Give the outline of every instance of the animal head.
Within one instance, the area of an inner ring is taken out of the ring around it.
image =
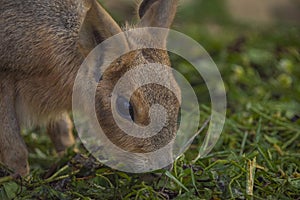
[[[172,73],[170,61],[167,51],[163,48],[159,49],[153,48],[143,48],[139,49],[135,49],[119,57],[115,60],[103,71],[102,76],[97,86],[95,101],[96,112],[98,120],[105,134],[112,143],[126,151],[134,153],[147,153],[155,151],[169,144],[175,137],[177,129],[178,114],[180,107],[180,90]],[[128,48],[134,46],[138,46],[146,41],[142,38],[147,37],[148,41],[165,47],[167,32],[156,35],[147,31],[143,32],[145,27],[150,27],[169,28],[173,22],[177,6],[177,0],[144,0],[140,5],[138,11],[140,19],[137,25],[133,27],[126,27],[125,31],[138,28],[140,31],[136,34],[124,34],[122,43],[120,48]],[[100,5],[93,1],[87,1],[87,6],[86,15],[81,27],[80,32],[79,46],[83,54],[87,55],[95,46],[111,36],[121,33],[123,31],[104,10]],[[129,134],[124,129],[135,131],[137,136],[142,131],[145,137],[137,137]],[[151,82],[153,77],[159,82]],[[148,83],[141,86],[138,85],[142,82]],[[106,52],[99,52],[103,54],[104,60]],[[118,84],[122,87],[116,90]],[[163,81],[160,85],[159,80]]]

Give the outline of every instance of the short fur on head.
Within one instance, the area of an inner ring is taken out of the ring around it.
[[[79,68],[89,52],[106,39],[123,31],[96,0],[2,0],[0,9],[1,27],[0,56],[0,161],[20,174],[25,176],[29,171],[29,166],[27,161],[28,153],[26,146],[20,134],[20,128],[44,125],[47,126],[47,131],[58,152],[62,152],[74,143],[74,139],[72,135],[72,124],[67,113],[71,111],[73,86]],[[168,107],[168,123],[157,136],[145,139],[139,139],[124,135],[112,120],[110,100],[110,94],[117,81],[127,71],[140,64],[152,63],[156,62],[170,66],[167,51],[151,49],[145,49],[132,52],[121,57],[107,69],[99,83],[96,95],[96,109],[99,123],[104,126],[104,131],[115,144],[129,151],[136,152],[150,152],[167,144],[175,135],[177,123],[177,115],[180,103],[172,93],[158,85],[148,85],[140,88],[135,92],[130,100],[134,111],[134,121],[138,124],[146,126],[149,122],[148,109],[152,104],[157,103]],[[136,27],[157,27],[170,28],[176,12],[177,0],[144,0],[140,5],[139,11],[140,21]],[[175,80],[171,77],[171,83],[176,84]]]

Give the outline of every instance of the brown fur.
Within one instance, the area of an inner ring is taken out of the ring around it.
[[[30,127],[43,125],[47,126],[47,131],[58,152],[62,152],[74,143],[74,139],[71,133],[72,129],[72,124],[66,113],[71,110],[73,85],[79,68],[87,54],[98,44],[107,38],[121,32],[120,28],[99,4],[96,0],[13,0],[1,0],[0,16],[1,22],[0,61],[0,161],[23,176],[29,172],[29,168],[27,160],[28,153],[24,142],[20,134],[20,127]],[[160,50],[144,50],[131,53],[122,57],[108,68],[99,84],[96,95],[96,108],[99,121],[104,127],[105,132],[112,141],[127,150],[138,152],[149,152],[161,147],[168,143],[174,136],[176,129],[176,121],[179,104],[174,95],[157,85],[148,85],[137,90],[131,100],[134,107],[136,123],[146,126],[149,122],[148,109],[153,103],[159,103],[167,107],[172,105],[169,114],[169,123],[161,132],[159,136],[140,140],[125,135],[116,125],[112,119],[109,96],[117,80],[127,71],[138,64],[155,62],[170,65],[167,53]],[[143,6],[141,23],[137,26],[150,26],[169,27],[173,20],[177,4],[177,0],[159,0],[154,2],[152,6],[147,3],[147,12]],[[176,83],[171,76],[171,82]]]

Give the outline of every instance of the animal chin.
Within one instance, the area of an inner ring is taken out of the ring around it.
[[[175,138],[175,134],[171,135],[169,130],[165,128],[155,135],[147,138],[140,138],[129,135],[124,132],[118,128],[114,129],[118,131],[109,131],[105,132],[106,137],[116,146],[124,151],[134,153],[150,153],[158,150],[166,146],[171,143],[172,143]]]

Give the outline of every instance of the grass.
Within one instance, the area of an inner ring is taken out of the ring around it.
[[[139,174],[130,174],[114,170],[104,166],[94,160],[78,143],[79,153],[75,153],[71,150],[63,157],[59,158],[55,155],[53,146],[45,135],[43,130],[24,131],[24,137],[30,151],[29,160],[31,164],[31,174],[28,178],[10,177],[8,168],[0,167],[0,199],[177,199],[296,199],[300,199],[300,55],[299,51],[300,43],[300,28],[295,26],[285,26],[281,25],[265,28],[249,27],[218,18],[199,20],[196,13],[187,15],[193,19],[187,23],[178,23],[177,29],[186,33],[198,41],[207,49],[214,59],[220,70],[227,89],[228,106],[226,124],[218,143],[209,155],[195,161],[201,144],[203,140],[203,134],[197,137],[187,152],[176,160],[172,171],[166,171],[162,170],[155,173]],[[210,116],[209,99],[205,85],[195,74],[188,64],[172,55],[173,65],[189,79],[201,101],[201,117],[202,123]],[[212,23],[217,31],[210,31]]]

